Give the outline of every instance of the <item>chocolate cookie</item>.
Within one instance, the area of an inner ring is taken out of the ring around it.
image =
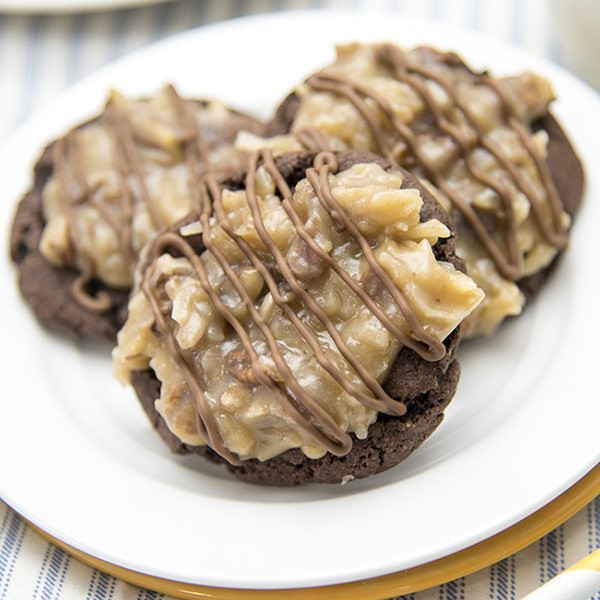
[[[379,416],[377,421],[370,426],[368,438],[360,440],[353,435],[353,447],[347,455],[339,457],[328,454],[318,459],[307,458],[299,449],[291,449],[276,457],[263,462],[254,459],[245,461],[239,466],[232,465],[207,446],[192,446],[184,444],[169,429],[155,407],[155,399],[160,396],[160,383],[151,371],[136,372],[132,378],[132,384],[150,421],[172,452],[179,454],[196,453],[215,463],[224,465],[235,476],[245,481],[261,485],[288,486],[306,483],[339,483],[370,476],[395,466],[405,459],[425,441],[442,422],[444,410],[454,396],[460,375],[460,367],[455,355],[459,336],[456,332],[448,341],[447,360],[435,369],[421,368],[414,373],[402,366],[409,362],[418,362],[407,351],[400,353],[385,384],[386,391],[392,396],[399,399],[404,398],[409,412],[403,417]],[[405,389],[407,385],[414,390],[418,390],[417,395],[406,397]]]
[[[455,54],[422,47],[407,52],[388,44],[365,46],[353,44],[338,48],[338,61],[310,77],[282,102],[267,129],[275,149],[292,149],[301,146],[336,149],[368,148],[434,183],[437,196],[456,220],[458,235],[458,254],[466,259],[468,272],[485,291],[487,298],[464,326],[466,336],[492,333],[505,317],[519,314],[527,299],[538,291],[567,245],[569,227],[581,200],[584,176],[581,163],[562,129],[547,108],[554,95],[549,82],[531,73],[495,79],[488,72],[476,73]]]
[[[438,426],[460,378],[456,352],[460,336],[457,325],[481,301],[482,293],[460,272],[464,264],[455,256],[453,228],[448,215],[414,176],[368,153],[305,153],[282,156],[274,161],[263,151],[261,168],[254,161],[246,174],[231,178],[220,191],[212,186],[204,220],[156,238],[148,259],[141,290],[131,297],[128,321],[120,334],[114,362],[123,379],[130,380],[150,421],[173,452],[195,452],[224,465],[236,476],[247,481],[271,485],[294,485],[307,482],[339,482],[365,477],[396,465],[418,447]],[[331,284],[344,285],[326,266],[321,252],[297,243],[303,227],[348,273],[351,285],[334,307],[326,294]],[[210,261],[228,251],[229,278],[243,277],[254,308],[233,302],[228,280]],[[407,271],[398,263],[393,269],[382,252],[394,253],[393,248],[412,251],[419,247],[435,264],[425,280],[419,277],[424,261],[410,256]],[[262,216],[250,228],[245,201],[236,204],[254,185]],[[393,313],[390,293],[408,297],[413,288],[407,315],[384,319]],[[355,253],[359,247],[372,255],[394,279],[395,290],[380,269],[371,274],[372,263]],[[250,256],[260,257],[266,289],[253,283]],[[300,218],[291,229],[281,219],[284,199]],[[350,367],[340,360],[347,357],[349,340],[354,346],[350,356],[362,361]],[[380,382],[368,380],[368,372],[381,372],[381,364],[389,364]],[[310,336],[318,337],[323,355],[311,354]],[[368,308],[352,295],[367,294],[375,305]],[[264,341],[270,332],[279,343],[264,352]],[[275,312],[268,312],[277,289],[282,295]],[[406,223],[401,225],[392,215],[403,206]],[[281,415],[282,391],[290,403],[289,412]],[[210,309],[225,322],[221,328],[211,322]],[[284,273],[276,255],[281,252],[290,271]],[[326,338],[335,330],[344,334],[334,343]],[[255,360],[248,360],[253,348],[263,348]],[[241,344],[233,331],[242,336],[245,330],[250,338]],[[233,239],[247,258],[229,245]],[[150,357],[158,373],[145,367]],[[308,391],[321,390],[318,401]],[[211,303],[202,300],[212,290]],[[208,413],[204,398],[212,398]],[[303,324],[310,328],[297,336]],[[359,242],[368,240],[370,251]]]
[[[183,100],[169,85],[154,97],[130,101],[113,92],[105,110],[100,116],[77,127],[45,149],[34,168],[34,184],[19,203],[13,224],[10,251],[18,270],[21,291],[37,317],[45,326],[76,337],[105,337],[113,340],[124,319],[133,270],[139,249],[162,227],[179,219],[191,209],[185,163],[192,147],[197,156],[198,173],[219,167],[225,174],[239,169],[241,156],[231,147],[237,132],[244,129],[260,134],[264,126],[253,118],[211,101]]]

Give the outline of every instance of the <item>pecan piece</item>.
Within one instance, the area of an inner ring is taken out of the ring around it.
[[[251,361],[247,351],[244,348],[230,351],[225,357],[225,367],[229,373],[242,383],[253,385],[257,385],[259,382],[252,368]]]

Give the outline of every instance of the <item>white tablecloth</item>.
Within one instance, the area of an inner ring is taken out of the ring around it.
[[[181,0],[171,3],[112,12],[45,16],[19,16],[0,13],[0,140],[12,129],[67,86],[109,61],[146,44],[176,32],[237,16],[262,12],[317,7],[337,8],[348,7],[373,11],[386,11],[453,23],[473,28],[525,47],[529,51],[560,63],[561,56],[553,31],[547,0],[375,0],[356,0],[348,2],[320,0]],[[166,597],[155,592],[142,590],[87,567],[39,537],[11,510],[0,501],[0,599],[108,599],[147,600]],[[597,499],[568,522],[521,552],[473,575],[453,581],[434,589],[406,596],[412,600],[491,600],[518,599],[600,545],[600,499]],[[592,598],[600,600],[600,593]]]

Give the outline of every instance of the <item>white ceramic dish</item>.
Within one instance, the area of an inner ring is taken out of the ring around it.
[[[48,14],[55,13],[88,12],[121,9],[174,1],[172,0],[0,0],[0,12],[13,13],[37,13]]]
[[[545,290],[520,319],[506,324],[496,337],[462,346],[463,375],[458,393],[438,431],[403,464],[383,474],[342,487],[310,485],[296,489],[269,489],[243,484],[197,457],[172,457],[150,427],[132,395],[112,380],[108,345],[77,345],[41,330],[19,296],[7,255],[0,259],[0,320],[3,333],[0,497],[49,534],[89,554],[118,565],[164,578],[216,586],[247,588],[304,587],[357,580],[411,567],[449,554],[499,532],[551,501],[600,461],[597,427],[600,419],[596,385],[598,324],[597,228],[600,223],[598,129],[599,100],[595,92],[559,68],[518,50],[467,31],[397,17],[340,12],[297,12],[244,18],[182,34],[137,52],[82,81],[23,125],[0,149],[1,232],[5,249],[14,202],[30,183],[30,167],[43,144],[98,109],[108,88],[115,85],[130,95],[150,92],[169,79],[186,94],[221,97],[235,106],[266,115],[297,80],[333,57],[334,42],[390,39],[405,45],[425,42],[460,51],[476,67],[490,66],[497,72],[516,72],[528,67],[549,76],[561,98],[554,108],[587,164],[587,195],[574,228],[571,246]]]

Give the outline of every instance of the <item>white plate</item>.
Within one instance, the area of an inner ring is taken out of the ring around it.
[[[138,6],[156,4],[166,2],[171,2],[174,0],[0,0],[0,12],[17,13],[47,13],[87,12],[128,8]]]
[[[491,66],[497,72],[516,72],[528,67],[545,74],[554,82],[560,99],[554,107],[587,164],[588,182],[586,198],[576,223],[571,245],[554,276],[523,317],[505,325],[495,338],[465,345],[461,351],[463,374],[458,393],[438,431],[407,461],[386,473],[342,487],[313,485],[294,489],[267,489],[241,483],[197,457],[172,457],[152,430],[133,397],[110,378],[109,347],[75,345],[40,329],[19,297],[7,256],[2,256],[0,314],[3,338],[0,496],[39,527],[76,548],[117,565],[164,578],[216,586],[251,588],[311,586],[361,579],[407,568],[447,555],[501,531],[558,496],[600,461],[600,404],[597,391],[599,286],[597,252],[599,209],[598,96],[585,85],[553,65],[505,45],[470,32],[397,17],[350,13],[297,12],[246,18],[182,34],[126,57],[78,84],[20,128],[0,149],[2,236],[7,236],[14,201],[28,187],[30,166],[43,143],[99,108],[108,86],[117,86],[130,95],[150,92],[169,79],[188,94],[218,96],[239,107],[266,114],[296,81],[333,57],[333,42],[390,39],[406,45],[426,42],[461,51],[476,67]]]

